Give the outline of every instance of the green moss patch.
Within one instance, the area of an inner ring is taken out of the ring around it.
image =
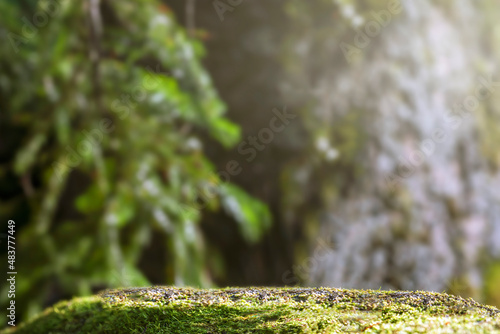
[[[325,288],[232,288],[205,290],[186,288],[152,287],[103,291],[100,295],[75,299],[58,303],[35,318],[15,328],[1,333],[45,333],[136,333],[140,334],[177,333],[339,333],[347,332],[382,333],[455,333],[500,333],[500,311],[493,307],[482,305],[472,300],[439,293],[419,292],[356,290]]]

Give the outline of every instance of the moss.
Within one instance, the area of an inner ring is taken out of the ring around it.
[[[334,333],[347,332],[390,333],[394,332],[433,333],[465,332],[470,333],[500,333],[500,311],[494,307],[484,306],[472,300],[439,293],[333,289],[329,288],[234,288],[207,290],[165,287],[108,290],[96,296],[79,298],[58,303],[31,320],[14,329],[6,330],[1,333],[45,333],[155,333]]]
[[[490,304],[495,306],[500,307],[500,290],[498,286],[500,281],[500,261],[496,261],[487,268],[485,275],[485,300]]]

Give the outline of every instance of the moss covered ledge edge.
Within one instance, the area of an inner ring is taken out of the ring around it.
[[[339,332],[388,333],[398,331],[414,333],[446,333],[453,332],[476,333],[500,333],[500,310],[490,306],[482,305],[472,300],[441,293],[426,292],[336,289],[332,288],[241,288],[207,289],[158,287],[106,290],[95,296],[76,298],[56,304],[34,318],[15,328],[4,330],[0,333],[137,333],[141,334],[176,333],[332,333]]]

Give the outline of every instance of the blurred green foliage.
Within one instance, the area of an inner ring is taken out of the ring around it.
[[[201,43],[191,38],[178,24],[167,7],[154,0],[107,2],[81,1],[0,1],[2,16],[0,24],[0,104],[5,150],[12,152],[0,166],[0,185],[5,186],[20,181],[24,193],[0,204],[0,214],[10,219],[24,209],[29,219],[17,234],[17,285],[16,302],[18,315],[29,316],[40,310],[54,296],[88,295],[96,288],[148,284],[148,280],[137,264],[154,234],[164,236],[164,268],[157,268],[169,278],[166,284],[208,286],[211,282],[206,260],[208,256],[199,224],[203,209],[217,210],[221,207],[236,220],[245,239],[250,242],[258,240],[270,223],[270,213],[266,206],[233,184],[223,183],[212,164],[203,153],[203,138],[210,136],[226,148],[234,146],[240,138],[239,127],[223,117],[225,109],[200,61],[204,51]],[[6,301],[6,292],[1,290],[2,306]]]

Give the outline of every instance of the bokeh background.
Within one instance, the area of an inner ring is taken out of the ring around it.
[[[500,306],[500,126],[500,4],[495,0],[414,1],[342,0],[184,0],[1,0],[0,5],[0,203],[2,272],[7,272],[6,232],[8,219],[16,221],[16,307],[18,319],[26,319],[59,300],[94,293],[106,288],[157,284],[201,287],[262,285],[281,286],[290,285],[444,291]],[[7,306],[7,284],[1,283],[0,307]]]

